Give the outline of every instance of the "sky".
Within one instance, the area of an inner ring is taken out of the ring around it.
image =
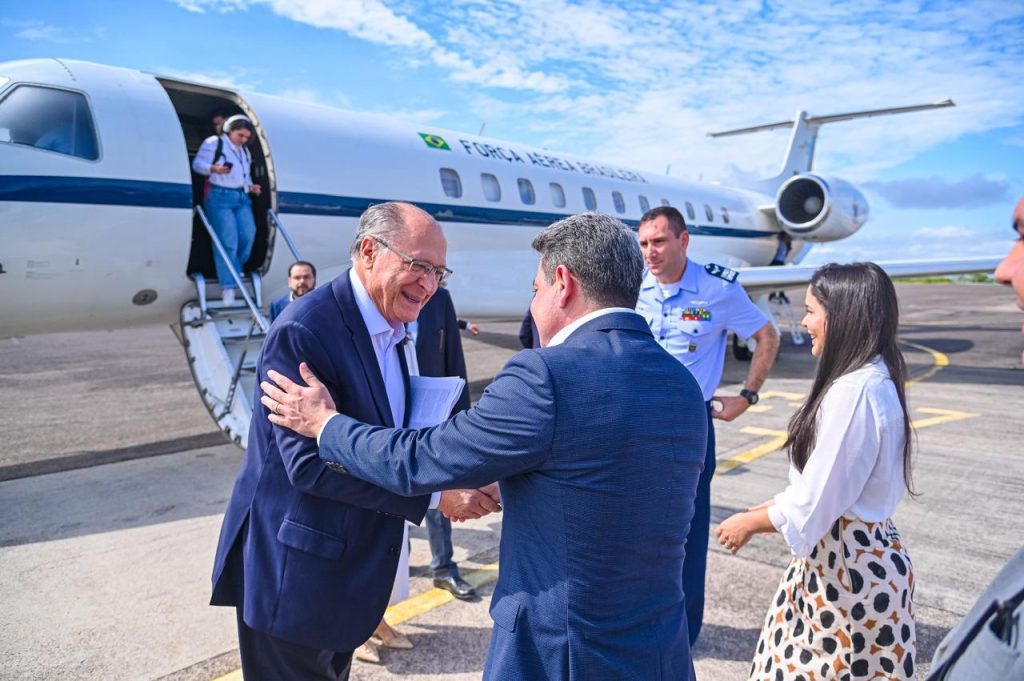
[[[1009,216],[1024,187],[1024,3],[1004,1],[797,0],[782,2],[676,2],[541,0],[136,0],[132,2],[0,0],[0,61],[37,57],[82,59],[382,115],[527,144],[684,179],[729,185],[777,173],[787,147],[788,129],[713,140],[706,132],[791,119],[799,109],[818,115],[954,99],[956,108],[825,125],[818,135],[815,171],[848,179],[863,190],[871,206],[871,220],[852,238],[815,247],[806,262],[1004,254],[1013,242]]]

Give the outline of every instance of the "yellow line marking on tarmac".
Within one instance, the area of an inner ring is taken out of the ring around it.
[[[801,400],[806,396],[802,393],[775,391],[766,391],[759,394],[761,399],[766,399],[774,397],[781,397],[791,401]]]
[[[419,616],[448,603],[454,600],[454,596],[447,591],[435,587],[404,600],[388,608],[384,616],[390,625],[397,625]],[[462,578],[475,588],[480,588],[498,579],[498,563],[492,563],[462,575]],[[211,681],[243,681],[242,670],[238,669],[216,678]]]
[[[907,380],[906,385],[908,388],[917,383],[925,380],[933,376],[944,368],[950,365],[949,357],[943,353],[932,349],[926,346],[901,339],[899,342],[903,344],[931,355],[933,359],[933,366],[929,369],[919,376]]]
[[[772,410],[772,406],[758,404],[747,407],[747,411],[753,413],[761,413],[766,412]]]
[[[390,625],[400,624],[423,614],[454,600],[454,596],[446,590],[436,588],[433,588],[406,599],[388,608],[384,615]],[[471,584],[474,588],[478,588],[497,580],[498,572],[498,563],[493,563],[463,575],[463,579]]]
[[[912,421],[912,426],[916,429],[920,429],[944,423],[968,419],[977,417],[981,414],[934,408],[923,407],[915,410],[920,413],[931,414],[937,414],[933,417]]]
[[[740,432],[756,435],[767,435],[773,437],[770,441],[716,464],[715,477],[781,449],[787,438],[787,432],[756,427],[743,427]]]

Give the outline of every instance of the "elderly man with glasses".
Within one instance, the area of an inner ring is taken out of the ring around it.
[[[419,524],[429,508],[437,508],[450,517],[475,518],[500,509],[496,499],[479,490],[458,490],[403,496],[329,469],[319,457],[317,440],[271,424],[267,417],[273,407],[261,406],[256,392],[248,445],[224,519],[214,565],[212,605],[235,606],[243,673],[246,679],[348,679],[353,650],[366,641],[382,619],[396,575],[406,520]],[[307,362],[323,380],[339,411],[365,422],[388,427],[407,424],[411,343],[406,343],[406,324],[416,320],[423,306],[452,272],[445,267],[446,241],[436,220],[411,204],[387,203],[373,206],[363,214],[351,251],[353,267],[330,283],[299,298],[284,309],[269,331],[257,367],[263,380],[271,369],[298,380],[299,362]]]

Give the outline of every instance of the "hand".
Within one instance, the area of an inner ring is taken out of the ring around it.
[[[747,511],[755,511],[764,510],[774,505],[776,500],[770,499],[762,503],[748,508]]]
[[[755,532],[754,528],[747,522],[749,518],[748,513],[737,513],[723,521],[716,529],[716,535],[719,543],[734,554],[749,541]]]
[[[480,329],[478,325],[474,323],[470,322],[467,325],[467,329],[473,336],[479,335]]]
[[[314,438],[318,436],[326,420],[336,413],[336,407],[327,389],[311,371],[306,363],[302,362],[299,366],[300,375],[308,386],[303,386],[274,370],[268,372],[269,381],[260,382],[260,386],[264,394],[260,401],[270,412],[267,417],[273,424],[293,430],[303,436]]]
[[[257,184],[252,184],[249,189],[250,193],[254,194],[256,196],[260,196],[262,191],[261,185]]]
[[[226,174],[230,172],[230,168],[223,164],[217,164],[211,166],[210,171],[214,174]]]
[[[441,497],[438,504],[438,508],[444,516],[455,522],[459,522],[469,519],[480,518],[490,513],[501,511],[501,506],[489,494],[479,490],[448,490],[441,493]]]
[[[712,397],[712,418],[728,421],[732,421],[743,413],[751,406],[748,400],[741,396],[719,396],[717,395]],[[721,404],[721,409],[715,409],[714,402]]]
[[[501,495],[499,486],[497,482],[495,482],[480,488],[479,491],[489,496],[498,505],[500,511],[501,501]]]

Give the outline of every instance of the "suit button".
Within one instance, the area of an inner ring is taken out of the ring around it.
[[[389,547],[389,553],[392,555],[396,555],[394,556],[400,555],[400,548],[396,546],[391,546],[393,547]]]

